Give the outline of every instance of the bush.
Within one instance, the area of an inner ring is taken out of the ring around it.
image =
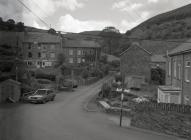
[[[115,81],[118,82],[118,81],[122,82],[122,76],[120,74],[116,74],[115,77]]]
[[[88,70],[84,69],[86,70],[83,70],[81,74],[82,76],[82,78],[87,79],[89,77],[89,73]]]
[[[55,81],[56,77],[55,75],[48,74],[40,73],[36,73],[35,78],[38,79],[47,79],[53,81]]]
[[[151,69],[151,80],[156,84],[164,85],[165,83],[165,71],[162,69],[158,67],[156,68]]]
[[[104,98],[108,98],[110,94],[111,90],[111,87],[106,83],[104,83],[101,88],[102,92],[102,97]]]

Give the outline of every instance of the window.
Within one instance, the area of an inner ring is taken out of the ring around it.
[[[55,45],[51,44],[53,45],[50,45],[50,49],[53,49],[51,50],[55,49]]]
[[[78,50],[77,53],[77,55],[81,55],[81,50]]]
[[[77,63],[81,63],[81,58],[77,58]]]
[[[73,63],[73,58],[69,58],[69,63]]]
[[[168,75],[171,76],[171,60],[169,60],[168,65]]]
[[[178,79],[181,80],[181,64],[178,64]]]
[[[71,48],[69,51],[69,55],[73,55],[73,50]]]
[[[185,80],[186,82],[190,82],[189,75],[189,74],[191,63],[190,61],[186,61],[185,64]]]
[[[39,51],[38,55],[39,59],[41,57],[41,53]]]
[[[29,51],[31,48],[31,44],[29,42],[28,47]]]
[[[32,53],[30,52],[28,52],[28,57],[31,58],[32,58]]]
[[[173,64],[174,68],[173,67],[174,70],[174,77],[176,78],[177,77],[176,64],[176,60],[174,60],[174,66]]]
[[[45,66],[52,66],[52,62],[48,62],[50,61],[46,62],[45,61]]]
[[[53,58],[55,58],[55,53],[50,53],[50,57]]]
[[[30,66],[33,64],[31,63],[33,62],[29,61],[28,60],[27,65],[31,65]]]
[[[45,52],[44,54],[43,52],[41,55],[42,58],[45,58],[46,56]]]
[[[41,44],[38,44],[38,49],[41,49]]]

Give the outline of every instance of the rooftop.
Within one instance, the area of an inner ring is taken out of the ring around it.
[[[93,41],[85,40],[80,39],[82,40],[64,40],[63,42],[63,46],[66,47],[81,48],[100,48],[100,46],[97,42]]]
[[[34,42],[49,43],[59,43],[61,39],[58,35],[54,35],[49,33],[33,32],[27,32],[24,34],[24,38],[23,42],[29,42],[33,43]]]
[[[184,43],[183,43],[168,53],[168,55],[173,55],[180,54],[184,53],[189,52],[191,51],[191,39],[188,40]]]
[[[151,62],[166,62],[166,60],[164,56],[165,55],[152,55],[151,58]]]

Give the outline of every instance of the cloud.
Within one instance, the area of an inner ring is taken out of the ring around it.
[[[138,2],[133,2],[133,3],[129,0],[121,0],[123,1],[119,1],[114,3],[113,2],[112,9],[119,9],[120,11],[124,11],[128,12],[131,11],[131,12],[138,9],[143,6],[143,4]]]
[[[0,3],[0,13],[4,20],[6,20],[10,18],[12,18],[17,21],[21,21],[25,23],[25,25],[37,27],[37,28],[42,27],[44,28],[43,23],[40,23],[42,22],[21,4],[23,3],[36,15],[42,19],[44,19],[49,18],[49,17],[54,15],[56,11],[60,8],[62,8],[73,11],[77,9],[78,8],[82,8],[85,4],[81,2],[78,1],[80,0],[31,0],[19,0],[22,2],[20,3],[19,1],[7,0],[1,0]]]
[[[56,1],[57,8],[58,7],[63,6],[65,8],[69,10],[72,10],[73,11],[77,9],[78,8],[82,8],[84,5],[84,3],[79,2],[76,0],[59,0],[61,1]]]
[[[136,20],[135,21],[123,19],[120,24],[120,29],[122,32],[126,32],[126,31],[131,29],[135,27],[140,24],[140,23],[144,21],[149,17],[150,13],[147,11],[143,11],[140,16],[141,17]]]
[[[92,20],[82,21],[78,19],[76,19],[69,14],[65,14],[67,15],[60,17],[58,24],[58,28],[63,31],[70,32],[78,32],[94,30],[102,30],[104,27],[109,26],[114,26],[112,25],[114,24],[109,21],[96,21]]]
[[[157,3],[159,1],[157,0],[148,0],[148,3]]]

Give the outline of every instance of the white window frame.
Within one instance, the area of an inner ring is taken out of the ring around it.
[[[173,62],[173,67],[174,71],[173,69],[173,75],[175,79],[177,76],[177,63],[175,59]]]
[[[189,72],[191,65],[191,61],[185,61],[185,80],[186,82],[190,82],[189,76]]]
[[[73,55],[73,49],[69,49],[69,55]]]
[[[51,44],[50,47],[53,51],[55,49],[55,45],[53,44]]]
[[[74,62],[73,58],[69,58],[69,63],[74,63]]]
[[[77,55],[81,55],[82,54],[81,50],[77,50]]]
[[[171,60],[169,60],[168,65],[168,75],[171,76]]]
[[[77,63],[81,63],[82,59],[81,61],[81,58],[77,58]]]
[[[181,64],[178,64],[178,79],[181,80]]]
[[[55,53],[50,53],[50,58],[55,58],[56,57]]]

